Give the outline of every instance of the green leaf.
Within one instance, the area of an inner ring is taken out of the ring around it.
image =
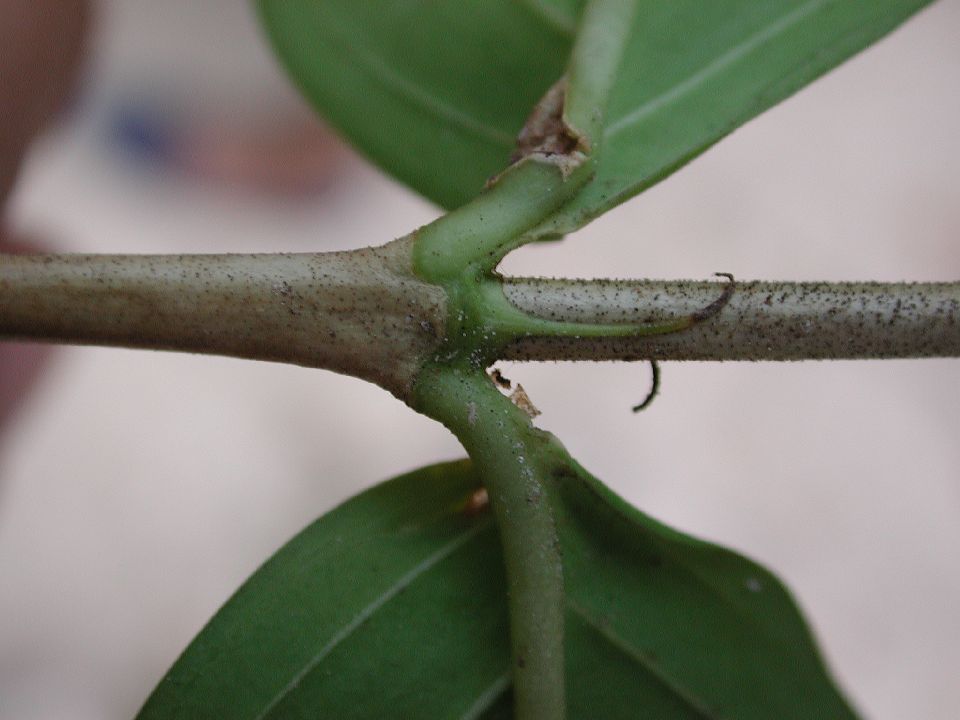
[[[395,479],[358,496],[312,524],[268,561],[213,618],[158,686],[138,717],[249,720],[265,718],[511,718],[505,588],[498,538],[490,517],[470,503],[479,482],[467,462],[434,466]],[[811,637],[787,592],[771,574],[736,554],[675,532],[636,511],[577,468],[554,477],[568,592],[567,643],[569,717],[574,718],[850,718],[854,717],[827,677]]]
[[[515,137],[534,103],[563,72],[582,3],[577,0],[506,0],[367,3],[348,0],[259,0],[261,15],[279,55],[308,98],[353,143],[395,177],[447,208],[461,205],[480,192],[487,178],[505,168]],[[584,193],[542,230],[546,233],[570,231],[662,179],[739,126],[886,34],[930,0],[643,0],[609,105],[597,177]]]
[[[195,639],[149,699],[138,717],[201,720],[252,720],[256,718],[459,718],[475,700],[491,693],[499,698],[505,685],[509,654],[506,606],[502,596],[503,579],[495,529],[489,516],[470,514],[466,505],[477,484],[465,464],[427,468],[374,488],[330,512],[296,536],[250,578]]]
[[[608,105],[597,175],[593,183],[543,228],[544,235],[570,232],[663,179],[740,126],[879,39],[933,0],[674,0],[643,2]]]
[[[755,563],[727,549],[684,535],[637,511],[580,468],[555,478],[561,500],[559,516],[568,594],[568,670],[570,717],[633,717],[761,719],[855,718],[854,714],[831,682],[813,638],[788,592],[776,577]]]
[[[505,0],[416,2],[412,1],[360,2],[353,0],[258,0],[261,17],[283,62],[302,90],[327,119],[382,168],[440,205],[452,209],[480,193],[487,179],[507,166],[516,135],[534,104],[563,71],[572,36],[534,8],[551,2]]]

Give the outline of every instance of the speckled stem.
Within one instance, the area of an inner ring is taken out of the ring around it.
[[[453,429],[474,461],[489,492],[501,535],[509,593],[514,711],[516,720],[562,720],[566,717],[563,596],[563,569],[554,515],[543,489],[547,472],[537,455],[529,421],[500,396],[482,372],[493,351],[530,325],[544,325],[527,316],[518,316],[497,287],[494,270],[506,253],[532,239],[525,234],[545,220],[591,180],[608,93],[622,58],[637,0],[589,0],[582,14],[566,75],[568,82],[563,100],[563,80],[548,91],[517,139],[521,158],[491,183],[484,195],[415,233],[415,267],[419,276],[446,289],[451,309],[447,343],[435,362],[424,367],[414,406]],[[554,324],[541,330],[561,333],[568,329]],[[548,122],[559,112],[560,122]]]
[[[496,389],[489,376],[466,363],[460,366],[427,365],[417,383],[414,406],[444,424],[458,437],[474,462],[487,489],[500,533],[507,579],[511,635],[514,715],[518,720],[561,720],[565,717],[564,614],[564,579],[559,539],[547,481],[555,465],[572,462],[552,436],[534,427],[527,416]]]
[[[287,362],[337,371],[373,381],[407,401],[418,369],[439,345],[447,315],[443,290],[416,279],[410,269],[410,240],[404,239],[379,248],[337,253],[281,255],[137,256],[77,255],[41,256],[0,255],[0,337],[34,339],[57,342],[176,350]]]
[[[617,337],[528,337],[515,340],[501,351],[500,358],[515,360],[779,360],[896,358],[960,356],[960,283],[787,283],[738,281],[730,301],[717,315],[679,333]],[[714,301],[721,292],[722,283],[694,281],[633,281],[506,278],[502,287],[508,300],[520,310],[539,318],[570,323],[655,324],[691,315]]]

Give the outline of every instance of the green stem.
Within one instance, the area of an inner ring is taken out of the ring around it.
[[[535,238],[525,235],[572,199],[592,177],[593,158],[600,143],[607,100],[618,70],[638,3],[634,0],[592,0],[585,8],[567,72],[568,81],[561,114],[567,131],[579,139],[578,147],[565,156],[532,152],[499,175],[485,192],[469,203],[415,232],[414,265],[422,277],[437,282],[450,282],[472,274],[492,272],[507,253]]]
[[[508,251],[516,247],[515,240],[540,223],[569,200],[590,177],[577,171],[567,177],[556,165],[529,157],[507,170],[484,192],[468,204],[415,231],[414,266],[421,277],[439,284],[464,279],[473,279],[480,273],[492,271]]]
[[[623,333],[623,328],[576,326],[546,321],[523,314],[507,301],[493,271],[507,253],[532,239],[526,235],[574,197],[590,179],[608,95],[621,60],[636,6],[635,0],[592,0],[585,9],[569,65],[567,97],[551,89],[534,114],[531,136],[546,141],[552,132],[563,142],[522,147],[523,157],[493,181],[489,188],[474,201],[414,233],[413,268],[423,280],[444,287],[450,311],[445,345],[421,372],[414,388],[414,407],[443,423],[457,435],[480,470],[500,527],[509,592],[515,711],[518,720],[561,720],[565,716],[563,574],[557,530],[544,483],[548,476],[549,436],[533,428],[528,417],[503,397],[484,373],[484,367],[509,340],[542,332],[569,335]],[[654,331],[667,332],[682,329],[672,326]],[[557,154],[554,147],[569,148]]]
[[[460,440],[483,477],[498,524],[505,560],[509,599],[515,711],[517,718],[560,720],[565,716],[564,649],[564,594],[563,571],[556,525],[546,483],[554,444],[550,435],[534,428],[526,415],[498,391],[484,372],[466,366],[431,366],[422,371],[415,388],[414,407],[446,425]]]

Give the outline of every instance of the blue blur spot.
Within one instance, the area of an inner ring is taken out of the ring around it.
[[[115,113],[111,126],[110,137],[113,144],[117,145],[126,153],[138,160],[153,164],[169,161],[174,155],[179,145],[179,133],[172,123],[161,114],[144,107],[129,107],[120,109]]]

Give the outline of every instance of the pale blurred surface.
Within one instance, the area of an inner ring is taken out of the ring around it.
[[[281,543],[324,510],[382,478],[462,453],[448,433],[371,385],[320,371],[223,359],[105,349],[63,349],[0,446],[0,720],[130,718],[176,655],[236,586]],[[789,583],[807,611],[832,666],[859,707],[871,718],[953,719],[960,704],[960,467],[960,361],[666,365],[661,397],[641,416],[628,411],[646,392],[649,372],[641,365],[504,366],[544,413],[540,424],[556,432],[582,463],[643,509],[683,529],[730,545],[770,565]],[[878,46],[740,131],[673,178],[562,244],[525,249],[507,260],[510,273],[694,278],[728,270],[743,279],[956,280],[960,274],[960,204],[955,172],[960,159],[959,0],[943,0]],[[14,201],[18,226],[54,239],[56,250],[85,252],[197,252],[337,249],[385,241],[433,218],[436,210],[357,160],[346,162],[334,186],[312,200],[285,201],[145,170],[105,149],[106,116],[118,96],[140,88],[199,111],[217,109],[261,122],[305,113],[260,41],[250,8],[233,0],[104,1],[86,86],[70,121],[38,145]]]

